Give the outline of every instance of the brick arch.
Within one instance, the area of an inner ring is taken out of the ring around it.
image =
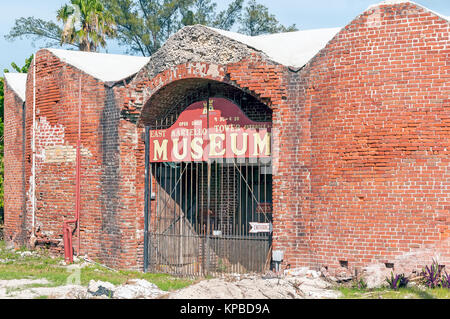
[[[145,125],[156,119],[160,118],[169,112],[175,107],[182,107],[195,100],[207,98],[208,93],[208,86],[212,96],[222,96],[234,101],[238,104],[242,104],[242,100],[252,108],[264,108],[271,109],[266,105],[267,99],[262,99],[257,93],[239,85],[231,80],[223,67],[212,66],[209,64],[197,64],[195,70],[192,66],[186,65],[181,65],[176,68],[172,68],[160,74],[147,84],[150,95],[144,102],[139,121],[139,125]]]
[[[146,123],[158,113],[155,108],[156,102],[164,108],[163,97],[181,97],[190,91],[204,88],[209,83],[242,92],[266,105],[270,108],[276,108],[287,95],[282,85],[285,67],[275,64],[271,64],[257,55],[253,55],[245,60],[224,66],[210,63],[196,62],[190,62],[171,67],[151,78],[146,78],[145,72],[141,72],[130,85],[134,88],[125,104],[124,112],[139,112],[138,124],[141,126]]]
[[[144,196],[144,155],[143,151],[145,147],[143,126],[150,123],[154,115],[150,112],[153,106],[157,105],[158,101],[162,101],[164,90],[168,90],[165,94],[170,95],[169,90],[177,88],[181,90],[183,84],[192,83],[186,86],[193,90],[195,88],[192,84],[203,85],[210,83],[219,84],[234,88],[249,95],[272,111],[271,117],[274,128],[285,134],[299,129],[298,112],[290,117],[291,121],[287,128],[283,128],[283,118],[291,105],[298,105],[301,96],[288,87],[301,85],[293,78],[298,74],[291,72],[284,66],[269,62],[255,54],[243,60],[225,65],[213,65],[206,63],[187,63],[168,68],[155,76],[151,75],[152,70],[144,68],[140,72],[128,86],[129,90],[125,99],[122,114],[128,112],[136,117],[139,135],[139,142],[136,165],[138,169],[136,191],[139,195],[140,211],[143,210]],[[274,247],[283,246],[285,242],[289,243],[291,237],[296,235],[293,230],[295,216],[290,214],[289,207],[276,195],[274,199],[274,208],[282,212],[279,217],[274,218],[274,239],[281,242]],[[274,177],[273,194],[279,194],[281,189],[291,189],[291,183],[282,182],[279,176]],[[286,163],[281,163],[280,167],[283,174],[289,174],[291,170],[285,169]],[[288,157],[291,163],[295,154],[289,150],[292,155]],[[142,261],[143,256],[139,255],[138,259]],[[182,90],[178,97],[183,97]],[[290,173],[289,180],[294,177]],[[152,206],[152,212],[157,208]]]

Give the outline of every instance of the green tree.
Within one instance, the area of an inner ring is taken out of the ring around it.
[[[174,33],[184,26],[188,25],[201,24],[213,26],[224,29],[230,29],[235,23],[239,16],[244,0],[235,0],[229,5],[227,9],[217,13],[217,4],[209,0],[102,0],[104,5],[114,18],[117,28],[117,38],[120,44],[128,48],[128,53],[139,53],[145,56],[150,56],[161,47],[162,44]]]
[[[239,18],[243,6],[244,0],[236,0],[231,2],[226,10],[216,13],[217,4],[210,1],[212,0],[196,0],[192,4],[183,14],[182,25],[189,25],[200,24],[214,27],[225,30],[230,30]]]
[[[245,7],[244,12],[241,18],[241,25],[239,29],[239,32],[252,36],[257,36],[257,35],[274,33],[285,32],[297,31],[296,25],[294,24],[288,27],[281,25],[274,15],[269,13],[268,8],[263,5],[259,4],[254,0],[250,0],[247,6]]]
[[[40,40],[46,41],[46,46],[52,46],[64,44],[74,46],[81,50],[94,51],[100,46],[105,47],[107,38],[116,38],[121,45],[125,47],[128,52],[147,56],[151,56],[173,34],[184,26],[197,24],[201,24],[229,31],[237,25],[239,32],[250,35],[257,35],[267,33],[283,32],[296,30],[295,25],[287,27],[280,24],[273,14],[269,14],[269,9],[253,0],[249,0],[244,9],[244,0],[233,0],[224,11],[217,12],[217,3],[212,0],[70,0],[70,4],[64,6],[58,11],[57,19],[64,24],[61,26],[54,22],[30,17],[17,19],[14,26],[6,37],[9,41],[19,38],[29,38],[34,42]]]
[[[65,24],[61,34],[61,44],[66,43],[72,44],[77,43],[81,51],[97,51],[99,46],[106,47],[106,37],[113,37],[115,33],[113,19],[110,13],[105,10],[103,4],[98,0],[70,0],[71,4],[67,4],[60,8],[57,13],[57,19]]]
[[[82,51],[95,51],[100,47],[106,47],[106,38],[113,38],[115,34],[115,27],[113,18],[110,12],[106,11],[100,0],[70,0],[70,3],[63,6],[58,10],[56,18],[62,25],[61,27],[57,22],[47,21],[33,17],[23,17],[16,20],[14,26],[5,37],[8,40],[12,41],[16,39],[30,39],[34,42],[45,40],[45,46],[51,47],[64,44],[75,47]]]
[[[4,194],[4,187],[3,183],[4,179],[4,123],[3,119],[4,111],[4,77],[0,77],[0,121],[0,213],[1,211],[0,218],[0,224],[3,220]],[[13,62],[10,64],[14,71],[21,73],[27,73],[32,61],[34,56],[32,55],[25,60],[24,66],[20,67],[15,63]],[[4,73],[9,73],[9,69],[4,69]]]
[[[55,46],[60,44],[62,36],[62,28],[53,21],[46,21],[38,18],[32,17],[22,17],[15,20],[15,24],[10,31],[5,37],[7,40],[12,41],[16,39],[30,39],[34,45],[38,41],[44,40],[44,46],[51,47]],[[73,46],[78,48],[78,44],[69,44]]]

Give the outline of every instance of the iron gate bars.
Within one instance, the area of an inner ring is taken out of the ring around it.
[[[271,232],[255,232],[254,225],[269,225],[272,221],[272,177],[269,164],[264,164],[251,158],[237,159],[178,162],[150,162],[149,151],[149,137],[150,129],[168,129],[176,120],[184,108],[177,107],[168,112],[164,117],[154,121],[152,126],[146,126],[145,135],[146,148],[145,161],[146,169],[145,188],[144,271],[160,272],[183,276],[201,276],[226,272],[243,273],[264,271],[270,266],[271,254]],[[270,115],[259,114],[260,121],[267,120]],[[186,98],[186,107],[197,100]],[[209,97],[206,101],[208,118],[209,116]]]
[[[161,272],[184,276],[189,275],[196,276],[229,272],[243,273],[266,271],[270,258],[270,233],[253,233],[249,222],[264,223],[272,220],[271,207],[271,175],[262,174],[262,166],[245,163],[221,163],[216,161],[209,164],[205,162],[171,163],[151,163],[151,170],[156,202],[153,206],[152,214],[148,220],[149,224],[148,235],[148,266],[152,272]],[[208,165],[210,172],[210,183],[208,189]]]

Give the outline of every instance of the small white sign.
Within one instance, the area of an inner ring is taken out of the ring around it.
[[[213,236],[218,236],[216,237],[221,236],[222,236],[222,231],[220,230],[213,230]]]
[[[249,232],[252,233],[262,233],[267,232],[271,233],[272,231],[272,223],[263,223],[251,222],[249,223],[251,228]]]

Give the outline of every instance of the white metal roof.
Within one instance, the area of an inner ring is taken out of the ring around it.
[[[98,79],[103,82],[116,82],[127,78],[137,73],[149,61],[149,57],[142,57],[123,55],[76,51],[49,48],[48,50],[64,62],[73,66]]]
[[[26,88],[27,74],[25,73],[6,73],[4,74],[6,82],[9,86],[22,100],[23,101],[25,101],[26,95]]]
[[[272,60],[283,65],[299,68],[303,66],[319,52],[342,28],[331,28],[307,30],[282,33],[256,36],[249,36],[233,32],[209,28],[222,35],[247,45],[255,49],[264,52]]]
[[[255,36],[249,36],[237,33],[213,28],[208,28],[221,35],[242,43],[264,53],[272,60],[283,65],[299,68],[303,66],[311,60],[342,28],[330,28],[307,30],[274,34]],[[124,55],[98,53],[74,51],[58,49],[47,49],[63,61],[79,69],[104,82],[116,82],[129,77],[135,74],[149,62],[150,57],[140,57]],[[397,4],[408,2],[412,3],[438,16],[448,20],[448,17],[439,14],[411,1],[405,0],[386,0],[369,7],[366,11],[381,5]]]
[[[266,35],[256,36],[253,37],[233,32],[209,28],[222,35],[242,43],[257,50],[264,52],[275,62],[288,66],[299,68],[303,66],[317,54],[342,28],[336,28],[318,29],[299,31]],[[402,3],[412,3],[444,19],[449,20],[449,18],[409,0],[386,0],[370,6],[366,11],[377,7],[381,5],[392,5]]]

